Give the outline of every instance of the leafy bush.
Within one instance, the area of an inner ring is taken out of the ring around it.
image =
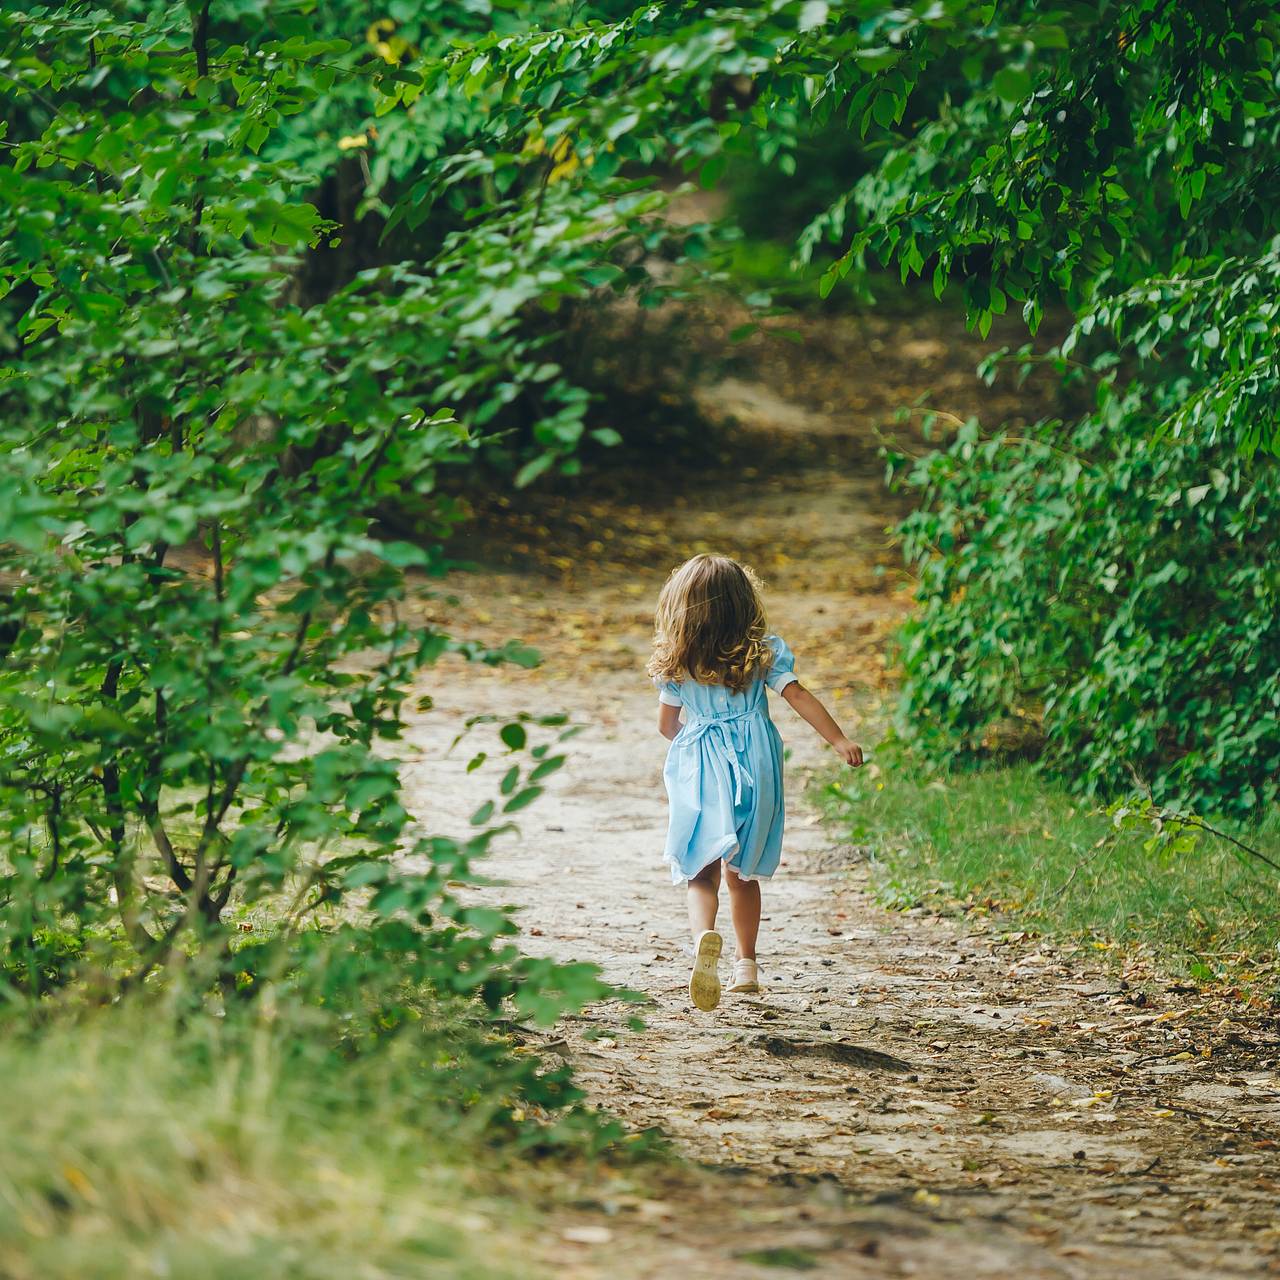
[[[1099,411],[1071,428],[1043,423],[1029,440],[1000,431],[986,438],[971,421],[948,447],[911,464],[898,460],[897,475],[920,495],[921,508],[902,525],[905,556],[919,574],[917,615],[903,628],[902,735],[936,760],[996,754],[1012,741],[1032,750],[1074,787],[1107,795],[1142,787],[1174,807],[1206,807],[1244,817],[1275,800],[1280,781],[1280,576],[1268,531],[1280,516],[1280,469],[1250,466],[1232,450],[1187,440],[1152,444],[1143,426],[1150,419],[1136,390],[1120,396],[1104,384]]]
[[[1000,431],[983,441],[975,423],[904,475],[926,508],[903,527],[907,557],[919,574],[921,613],[905,633],[904,733],[937,760],[989,746],[1002,718],[1031,720],[1049,766],[1076,787],[1109,794],[1139,785],[1164,803],[1246,815],[1275,800],[1280,746],[1276,573],[1264,531],[1274,518],[1280,477],[1273,459],[1254,455],[1277,447],[1275,343],[1267,335],[1275,274],[1274,207],[1266,191],[1280,136],[1267,105],[1277,67],[1275,13],[1261,4],[1195,17],[1139,2],[1064,17],[1030,3],[1000,37],[1026,39],[1017,56],[984,85],[968,64],[957,102],[901,141],[819,226],[838,232],[853,205],[864,223],[826,285],[868,251],[898,262],[904,275],[930,269],[938,292],[958,273],[973,323],[981,330],[1015,301],[1033,330],[1055,295],[1072,307],[1077,322],[1058,354],[1061,367],[1093,371],[1095,407],[1076,423],[1039,422],[1016,441]],[[861,94],[874,116],[881,91]]]
[[[0,15],[0,91],[9,107],[0,214],[0,306],[14,323],[0,387],[0,576],[0,994],[28,1002],[75,983],[130,989],[182,970],[190,989],[220,991],[225,1002],[290,989],[334,1008],[345,984],[397,1026],[405,992],[478,997],[477,1008],[548,1020],[604,991],[591,969],[520,958],[506,913],[460,902],[452,892],[499,828],[480,814],[471,837],[425,835],[404,809],[394,751],[414,676],[448,651],[488,663],[537,661],[519,645],[487,650],[404,618],[405,571],[439,572],[438,540],[457,515],[436,490],[441,471],[469,461],[491,405],[536,386],[541,410],[525,475],[574,461],[586,397],[547,363],[519,318],[527,307],[590,291],[637,219],[654,235],[640,202],[547,190],[548,161],[534,157],[527,192],[483,207],[467,231],[442,234],[431,261],[379,264],[309,302],[298,288],[300,264],[342,231],[304,198],[308,177],[276,138],[343,79],[372,102],[406,109],[405,89],[423,82],[376,49],[309,35],[306,16],[281,12],[273,29],[204,6],[125,6],[118,18],[71,4]],[[559,760],[515,721],[503,738],[521,786],[490,812],[498,823],[530,801]],[[374,520],[379,508],[412,500],[422,544],[395,540]]]

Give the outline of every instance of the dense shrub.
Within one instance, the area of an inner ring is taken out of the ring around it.
[[[530,391],[540,412],[522,454],[526,475],[575,462],[586,398],[546,357],[521,312],[585,294],[622,274],[610,258],[634,234],[662,236],[643,200],[559,186],[548,156],[507,157],[502,197],[472,205],[466,231],[439,229],[428,260],[385,261],[312,293],[299,287],[302,265],[346,232],[306,198],[319,173],[301,167],[298,118],[339,118],[352,101],[410,116],[407,90],[423,84],[380,39],[315,35],[306,14],[284,9],[264,20],[206,5],[122,5],[118,14],[71,4],[6,10],[0,18],[0,94],[7,106],[0,211],[1,410],[0,459],[0,999],[32,1004],[66,987],[135,988],[182,969],[192,986],[231,1001],[289,988],[333,1007],[336,988],[316,989],[312,967],[348,973],[357,1002],[379,992],[392,1026],[400,994],[370,979],[385,970],[417,993],[457,994],[545,1021],[603,991],[592,971],[520,958],[506,913],[459,902],[449,888],[564,758],[547,752],[564,724],[513,722],[501,730],[518,785],[456,839],[424,832],[406,813],[394,751],[415,677],[447,651],[487,663],[537,661],[519,645],[488,649],[408,621],[404,572],[439,572],[438,541],[456,515],[437,490],[441,469],[465,466],[503,405]],[[395,541],[374,516],[387,501],[413,502],[419,542]],[[440,103],[450,139],[465,136],[469,110],[455,98]],[[422,158],[439,151],[440,120],[420,109]]]
[[[1169,805],[1226,810],[1240,817],[1275,799],[1280,777],[1280,573],[1269,531],[1280,516],[1280,468],[1246,462],[1234,450],[1188,440],[1152,441],[1142,397],[1107,393],[1097,414],[1072,427],[1043,422],[1027,439],[966,424],[948,447],[896,468],[923,504],[903,525],[904,551],[919,575],[918,613],[903,631],[902,735],[939,760],[1027,747],[1077,787],[1113,794],[1141,786]]]

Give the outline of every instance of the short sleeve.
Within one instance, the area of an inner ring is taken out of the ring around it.
[[[774,659],[765,678],[768,687],[779,693],[789,685],[799,680],[794,671],[795,661],[794,655],[788,645],[777,635],[766,638],[774,652]]]
[[[671,706],[682,706],[679,682],[667,681],[658,684],[660,703]]]

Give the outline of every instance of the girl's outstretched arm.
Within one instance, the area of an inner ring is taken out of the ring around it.
[[[790,682],[780,693],[788,703],[823,739],[829,743],[846,763],[854,768],[863,765],[863,755],[861,747],[847,738],[823,704],[798,681]]]

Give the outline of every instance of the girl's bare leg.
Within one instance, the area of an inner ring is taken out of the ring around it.
[[[759,882],[741,879],[733,868],[726,866],[725,871],[729,892],[733,923],[737,941],[739,959],[754,960],[761,916],[761,894]],[[692,897],[690,907],[692,916]]]
[[[716,860],[688,882],[688,912],[690,926],[695,943],[701,933],[714,928],[717,913],[720,878],[720,862]]]

